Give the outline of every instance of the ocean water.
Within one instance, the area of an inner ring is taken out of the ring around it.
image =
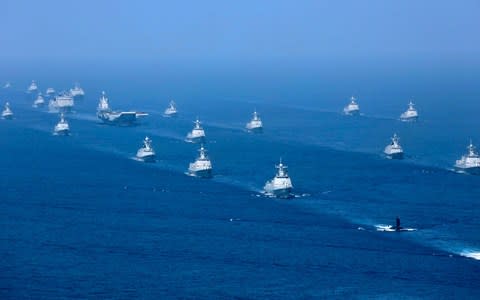
[[[478,299],[480,295],[480,224],[479,215],[480,177],[454,173],[451,166],[463,153],[470,137],[480,147],[478,74],[469,69],[431,69],[418,67],[397,72],[374,68],[368,76],[358,71],[333,73],[294,69],[233,72],[229,70],[201,71],[139,69],[118,71],[94,69],[67,76],[37,69],[35,75],[42,91],[51,86],[58,90],[65,89],[78,79],[87,95],[67,117],[73,133],[68,138],[51,135],[59,116],[31,106],[33,99],[23,92],[32,78],[27,68],[15,74],[12,90],[1,90],[0,101],[10,100],[16,119],[0,122],[0,227],[0,299],[131,299],[202,298],[273,299],[346,298],[369,299]],[[183,174],[197,153],[198,145],[183,142],[197,115],[203,122],[215,175],[211,180],[196,179]],[[94,114],[101,90],[106,90],[113,108],[142,110],[151,114],[138,126],[121,128],[99,124]],[[263,196],[262,185],[273,176],[280,156],[289,167],[296,197],[287,201]],[[159,162],[147,165],[132,159],[146,134],[152,138]],[[404,161],[386,160],[380,153],[396,131],[407,154]],[[412,97],[422,115],[418,123],[403,123],[396,120]],[[260,113],[265,125],[264,134],[252,135],[243,130],[254,108]],[[351,95],[357,96],[364,115],[349,118],[339,114]],[[398,215],[404,226],[418,229],[412,232],[377,232],[375,225],[393,223]],[[179,118],[165,119],[161,114],[171,98],[178,102]]]

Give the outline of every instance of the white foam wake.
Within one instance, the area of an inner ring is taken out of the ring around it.
[[[400,229],[395,228],[393,225],[377,224],[375,227],[376,231],[387,232],[410,232],[417,231],[417,229],[415,228],[408,228],[400,227]]]
[[[466,257],[471,258],[476,260],[480,260],[480,251],[476,251],[466,250],[462,252],[461,251],[460,255]]]

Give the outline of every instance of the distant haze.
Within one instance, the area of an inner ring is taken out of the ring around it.
[[[142,62],[171,62],[180,61],[199,62],[286,61],[309,60],[330,61],[376,59],[408,59],[419,60],[426,59],[477,62],[480,52],[480,1],[260,1],[51,1],[2,0],[0,10],[0,50],[2,62],[59,61],[119,61]]]

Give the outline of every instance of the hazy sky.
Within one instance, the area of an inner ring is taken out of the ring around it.
[[[220,61],[321,59],[326,60],[369,57],[390,58],[414,57],[453,60],[458,59],[477,60],[480,53],[480,1],[432,1],[428,0],[402,1],[264,1],[260,0],[250,1],[133,1],[77,0],[48,1],[1,0],[0,5],[0,47],[1,59],[13,61],[20,60],[128,60],[137,61],[216,60]]]

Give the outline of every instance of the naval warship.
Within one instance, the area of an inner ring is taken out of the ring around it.
[[[266,194],[280,198],[289,198],[293,196],[291,192],[292,192],[293,186],[290,178],[287,171],[288,167],[282,163],[282,161],[280,158],[280,163],[274,167],[277,167],[277,172],[274,178],[266,183],[264,187]]]
[[[143,141],[143,145],[137,152],[136,157],[141,160],[145,162],[155,162],[156,155],[154,150],[151,145],[152,140],[148,137],[144,137],[146,138]]]
[[[202,145],[199,150],[199,155],[195,161],[195,162],[189,164],[189,166],[188,171],[189,175],[203,178],[208,178],[212,177],[212,164],[209,158],[206,153],[206,149]]]
[[[395,133],[391,139],[391,143],[385,147],[384,152],[387,157],[393,159],[403,159],[403,154],[404,156],[403,150],[400,144],[399,143],[399,139],[398,137]]]

